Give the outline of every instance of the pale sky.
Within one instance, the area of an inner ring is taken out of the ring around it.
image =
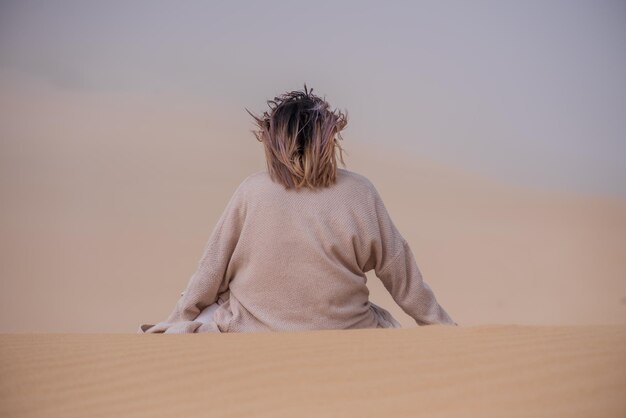
[[[374,141],[404,147],[415,154],[524,185],[555,190],[626,196],[626,1],[618,1],[282,1],[74,1],[0,1],[0,70],[44,81],[63,88],[90,91],[168,92],[220,104],[224,113],[249,121],[243,106],[258,112],[265,110],[265,101],[284,91],[302,88],[304,81],[337,108],[349,110],[350,123],[345,135],[355,141]]]

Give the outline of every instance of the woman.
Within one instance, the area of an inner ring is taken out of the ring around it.
[[[139,333],[178,333],[284,331],[363,328],[399,328],[400,324],[389,312],[369,301],[365,272],[373,269],[399,306],[420,325],[435,324],[457,325],[438,303],[431,289],[423,280],[409,245],[394,225],[374,185],[364,176],[337,166],[336,151],[344,168],[340,133],[347,124],[347,113],[332,111],[326,101],[312,94],[305,84],[304,91],[292,91],[268,101],[270,111],[258,117],[248,111],[259,128],[252,133],[264,145],[267,169],[251,174],[238,186],[210,235],[197,268],[169,317],[157,325],[145,324],[140,326]]]

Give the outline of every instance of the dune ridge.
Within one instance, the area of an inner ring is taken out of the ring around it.
[[[61,89],[27,80],[13,84],[0,70],[0,106],[5,110],[0,135],[4,140],[0,161],[0,188],[5,199],[0,224],[0,257],[3,267],[4,288],[0,295],[0,332],[134,332],[140,323],[155,323],[167,317],[196,266],[207,237],[239,182],[247,175],[265,167],[262,145],[251,136],[248,113],[230,115],[192,98]],[[347,168],[369,177],[379,190],[396,225],[410,244],[424,277],[450,315],[461,325],[500,324],[626,324],[626,199],[581,196],[524,189],[425,159],[415,151],[392,148],[383,140],[375,141],[356,117],[344,136]],[[391,312],[406,328],[416,324],[397,306],[372,271],[368,275],[371,300]]]
[[[456,417],[461,416],[502,417],[623,417],[626,410],[626,325],[523,326],[493,325],[451,327],[439,325],[400,329],[333,330],[232,334],[141,335],[123,334],[0,334],[0,416],[23,417],[160,417],[239,416],[280,417],[307,416],[323,417],[364,416]]]

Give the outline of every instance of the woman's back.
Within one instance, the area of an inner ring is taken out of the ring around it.
[[[399,323],[385,310],[369,301],[365,273],[373,269],[397,303],[420,324],[456,324],[436,301],[433,293],[423,280],[409,246],[393,223],[374,185],[361,174],[338,168],[336,184],[323,188],[288,189],[272,180],[265,170],[250,175],[239,185],[210,236],[197,269],[169,319],[145,332],[237,332],[400,327]],[[219,305],[214,311],[210,322],[202,324],[195,320],[200,311],[216,300]]]
[[[248,331],[260,328],[275,330],[369,328],[379,326],[379,318],[369,306],[364,270],[371,256],[371,247],[379,235],[374,193],[368,180],[359,174],[339,168],[336,183],[328,187],[313,189],[287,189],[271,180],[266,170],[253,174],[244,183],[245,220],[226,275],[229,281],[231,304],[216,312],[215,319],[217,323],[230,331]]]

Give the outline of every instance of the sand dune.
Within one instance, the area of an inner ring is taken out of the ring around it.
[[[256,417],[382,417],[623,417],[626,410],[626,326],[512,326],[492,325],[468,327],[430,326],[406,329],[326,330],[322,331],[232,334],[138,335],[106,334],[26,334],[0,335],[0,417],[199,417],[203,416]]]
[[[167,317],[195,268],[206,239],[236,186],[245,176],[264,167],[262,147],[248,131],[253,127],[241,103],[214,110],[209,103],[162,95],[142,96],[113,92],[65,90],[43,84],[4,82],[0,75],[0,147],[0,196],[4,196],[0,224],[0,256],[2,268],[2,291],[0,295],[0,332],[135,332],[139,323],[154,323]],[[626,324],[626,200],[541,192],[515,187],[456,168],[444,166],[397,149],[377,147],[371,137],[355,135],[366,121],[353,120],[344,137],[347,168],[367,175],[378,188],[396,224],[410,244],[424,277],[446,309],[460,325],[503,324]],[[406,328],[417,324],[397,306],[371,271],[367,276],[372,300],[392,312]]]
[[[187,98],[62,90],[46,85],[3,83],[0,75],[0,194],[4,197],[0,225],[1,266],[0,325],[0,334],[0,416],[6,417],[338,416],[623,417],[626,407],[626,207],[625,199],[550,193],[516,187],[396,150],[375,148],[371,139],[344,134],[347,168],[364,174],[376,184],[395,223],[411,246],[426,281],[460,327],[418,326],[397,306],[371,271],[367,276],[372,301],[390,310],[406,328],[254,334],[128,335],[100,333],[134,333],[140,323],[154,323],[167,317],[195,268],[206,239],[238,183],[249,174],[264,167],[262,149],[247,130],[253,128],[241,107],[239,116]]]

